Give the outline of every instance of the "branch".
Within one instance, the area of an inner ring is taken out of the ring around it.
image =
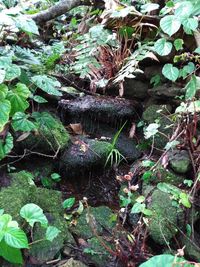
[[[28,16],[32,19],[38,24],[41,24],[53,19],[64,14],[74,8],[81,5],[92,5],[97,6],[95,5],[101,6],[103,1],[102,0],[98,1],[94,1],[97,3],[93,3],[93,1],[91,0],[62,0],[58,2],[58,3],[51,7],[46,10],[40,12],[36,14]]]

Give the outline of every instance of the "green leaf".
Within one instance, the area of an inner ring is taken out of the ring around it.
[[[172,255],[168,254],[161,254],[163,255],[158,255],[151,258],[147,261],[138,266],[141,267],[173,267],[171,266],[176,267],[180,266],[180,264],[175,264],[179,262],[183,262],[188,263],[182,258],[176,257]],[[185,266],[183,267],[188,267],[191,265],[187,264],[183,264]]]
[[[7,98],[11,103],[11,111],[10,115],[13,116],[15,112],[23,112],[29,107],[29,103],[25,100],[29,97],[30,93],[30,92],[28,88],[25,84],[19,83],[18,83],[14,89],[9,91],[7,97]]]
[[[198,19],[194,18],[187,18],[183,20],[182,23],[184,30],[184,31],[189,34],[193,33],[190,31],[195,31],[197,29],[198,25]]]
[[[52,78],[48,77],[45,75],[37,75],[32,78],[33,85],[34,84],[42,90],[47,93],[51,95],[61,96],[62,94],[63,93],[59,92],[57,88],[60,88],[61,86],[60,82]]]
[[[179,75],[179,69],[175,67],[171,64],[165,64],[162,70],[162,74],[168,79],[172,81],[176,81],[178,79]]]
[[[0,101],[0,108],[1,106],[0,111],[0,133],[4,128],[5,124],[8,123],[9,119],[9,115],[11,110],[11,105],[9,101],[4,99],[3,99],[1,100]]]
[[[190,81],[186,84],[185,89],[186,89],[186,93],[185,97],[188,101],[188,99],[192,99],[195,95],[197,90],[197,83],[196,76],[194,75],[192,75]]]
[[[42,227],[47,227],[48,223],[48,221],[46,217],[43,213],[43,210],[37,205],[32,203],[28,203],[30,204],[27,204],[21,208],[20,213],[21,217],[25,219],[30,225],[31,226],[33,227],[36,222],[42,223],[41,224]]]
[[[189,199],[189,195],[184,192],[183,192],[181,193],[180,194],[180,203],[187,208],[191,208],[191,204]]]
[[[12,263],[17,264],[22,264],[23,262],[22,254],[20,250],[21,249],[18,249],[11,247],[8,245],[6,243],[3,239],[0,243],[0,256],[4,258],[6,260]]]
[[[183,48],[184,41],[181,39],[176,39],[174,42],[174,44],[176,51],[182,50]]]
[[[5,84],[1,84],[0,87],[0,98],[1,100],[6,98],[6,96],[8,92],[8,88]]]
[[[20,76],[21,75],[21,71],[20,67],[14,64],[12,64],[6,68],[6,72],[5,79],[6,81],[10,81]]]
[[[193,51],[196,53],[200,54],[200,47],[198,47]]]
[[[20,229],[16,228],[13,228],[9,227],[8,229],[7,227],[4,237],[5,241],[7,244],[8,245],[15,248],[28,248],[28,240],[26,235],[24,231]]]
[[[29,120],[28,121],[29,115],[26,114],[22,112],[16,112],[13,117],[12,120],[12,127],[13,127],[15,131],[20,131],[27,132],[37,128],[36,124],[35,124]]]
[[[170,53],[172,49],[172,43],[167,41],[165,38],[160,38],[162,39],[157,40],[154,45],[154,49],[156,53],[157,53],[161,56],[165,56],[169,54],[170,54]]]
[[[143,182],[144,181],[148,181],[151,177],[153,173],[151,172],[153,171],[148,171],[144,172],[144,173],[142,177]]]
[[[158,129],[160,126],[160,125],[156,123],[152,123],[148,125],[148,126],[144,131],[145,140],[146,139],[148,139],[152,137],[156,134],[158,133]]]
[[[139,203],[135,203],[132,208],[131,211],[131,213],[138,213],[143,212],[145,208],[145,204],[143,203],[144,204]]]
[[[33,114],[32,112],[32,117],[36,120],[39,126],[39,128],[42,127],[46,127],[50,129],[55,126],[55,121],[54,117],[52,117],[49,113],[45,112],[34,112]]]
[[[192,15],[193,9],[193,4],[189,1],[180,1],[182,2],[178,2],[176,5],[175,13],[174,13],[177,18],[181,20],[183,19],[181,18],[186,18],[190,17],[191,13]]]
[[[51,179],[57,182],[59,182],[61,180],[61,176],[57,173],[53,173],[52,175],[51,173]]]
[[[3,83],[4,79],[5,79],[6,71],[2,69],[0,69],[0,84]]]
[[[8,153],[10,153],[13,147],[13,138],[11,134],[9,133],[8,133],[5,139],[6,140],[0,140],[0,160],[4,158]]]
[[[48,226],[47,231],[46,229],[46,233],[45,235],[46,239],[52,242],[58,235],[61,231],[57,228],[53,226]]]
[[[141,6],[141,13],[147,13],[152,11],[155,10],[159,9],[159,4],[152,3],[149,3],[145,4]]]
[[[34,20],[31,19],[24,15],[20,15],[22,16],[18,16],[15,20],[16,20],[16,24],[17,28],[18,28],[22,31],[26,32],[28,34],[34,34],[39,35],[38,28]]]
[[[76,198],[72,197],[67,199],[63,202],[63,207],[64,209],[68,209],[72,207],[75,203],[75,199]]]
[[[0,64],[1,68],[5,69],[11,65],[12,63],[12,57],[11,56],[5,57],[7,56],[1,56],[0,59]]]
[[[40,104],[49,102],[44,98],[38,95],[35,95],[33,98],[34,101]]]
[[[164,17],[160,20],[160,26],[163,31],[164,32],[168,34],[170,36],[171,36],[178,31],[181,25],[180,21],[173,15],[169,15]]]

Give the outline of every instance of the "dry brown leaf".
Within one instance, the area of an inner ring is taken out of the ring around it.
[[[136,129],[136,124],[134,123],[133,122],[130,130],[129,133],[129,138],[133,139],[135,135]]]
[[[154,60],[159,62],[159,60],[155,55],[153,52],[148,52],[150,53],[147,53],[146,57],[148,57]]]
[[[73,123],[75,124],[70,124],[70,128],[72,129],[75,134],[79,135],[83,134],[83,129],[81,123]]]
[[[20,142],[26,139],[30,134],[30,132],[26,132],[24,133],[18,137],[16,141],[19,142]]]

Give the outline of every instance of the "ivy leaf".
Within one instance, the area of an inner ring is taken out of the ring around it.
[[[20,76],[21,75],[21,71],[20,67],[14,64],[12,64],[6,68],[6,72],[5,79],[6,81],[10,81]]]
[[[35,95],[33,98],[34,101],[40,104],[49,102],[44,98],[38,95]]]
[[[176,257],[172,255],[168,254],[161,254],[163,255],[158,255],[151,258],[147,261],[138,266],[141,267],[154,267],[158,266],[171,267],[174,266],[172,265],[177,266],[181,264],[175,264],[179,262],[183,262],[188,263],[182,258]],[[188,265],[183,263],[185,267],[189,267],[190,265],[189,263]]]
[[[179,72],[178,68],[175,67],[171,64],[165,64],[162,70],[162,74],[168,79],[172,81],[176,81],[177,80],[179,76]]]
[[[15,131],[20,131],[27,132],[37,128],[37,127],[34,123],[29,120],[28,121],[29,115],[26,114],[22,112],[16,112],[13,117],[12,120],[12,125]]]
[[[5,139],[6,140],[2,140],[1,138],[0,143],[0,160],[4,158],[8,153],[10,153],[13,147],[13,138],[11,134],[9,133],[8,133]]]
[[[53,226],[48,226],[47,231],[46,229],[46,233],[45,235],[46,239],[52,242],[58,235],[61,231],[57,228]]]
[[[20,15],[22,16],[19,16],[15,19],[16,23],[16,27],[22,31],[23,31],[28,34],[34,34],[39,35],[38,28],[34,20],[31,19],[26,16]]]
[[[174,41],[174,45],[177,52],[178,51],[182,49],[183,49],[183,47],[184,41],[181,39],[177,39]]]
[[[197,89],[197,80],[195,75],[192,75],[190,81],[186,84],[185,89],[186,89],[186,93],[185,98],[186,100],[191,99],[195,96]]]
[[[153,123],[149,124],[147,128],[146,128],[144,132],[145,138],[145,139],[149,139],[149,138],[154,136],[158,131],[158,129],[160,125],[156,123]]]
[[[32,228],[36,222],[42,223],[41,224],[42,227],[47,227],[48,223],[48,221],[46,217],[43,212],[43,210],[37,205],[32,203],[28,203],[30,204],[27,204],[21,208],[20,213],[21,217],[25,219],[30,225]]]
[[[178,31],[181,25],[180,21],[173,15],[169,15],[164,17],[160,20],[160,26],[163,31],[164,32],[168,34],[170,36],[171,36]]]
[[[181,20],[183,19],[181,18],[186,18],[190,17],[191,13],[192,15],[193,9],[193,4],[191,2],[187,1],[183,1],[181,2],[180,2],[176,4],[175,13],[174,13],[177,18]]]
[[[143,212],[145,208],[145,204],[143,203],[135,203],[132,208],[131,211],[131,213],[138,213]]]
[[[72,207],[73,206],[75,202],[75,198],[74,197],[66,199],[63,203],[63,207],[64,209],[68,209]]]
[[[180,199],[180,203],[187,208],[191,208],[191,204],[189,199],[189,195],[184,192],[180,193],[180,197],[179,195]]]
[[[29,103],[25,100],[29,97],[30,93],[30,92],[28,88],[25,84],[19,83],[18,83],[14,89],[9,91],[7,97],[7,98],[11,103],[11,111],[10,115],[13,116],[15,112],[23,112],[29,107]]]
[[[22,264],[23,262],[22,254],[20,250],[21,249],[18,249],[11,247],[8,245],[6,243],[3,239],[0,243],[0,256],[4,258],[6,260],[12,263],[17,264]]]
[[[7,227],[4,237],[5,242],[10,246],[16,248],[28,248],[28,240],[26,235],[24,231],[18,228]]]
[[[197,48],[196,48],[194,52],[200,54],[200,47],[199,47]]]
[[[9,116],[11,109],[11,105],[9,101],[5,99],[1,99],[3,100],[0,100],[0,108],[1,106],[0,113],[0,132],[2,131],[5,125],[9,120]]]
[[[32,82],[38,87],[45,92],[51,95],[60,96],[63,94],[56,89],[61,87],[61,86],[60,82],[52,78],[48,77],[45,75],[37,75],[32,78]]]
[[[169,54],[170,54],[170,53],[172,49],[172,43],[168,42],[165,38],[160,38],[162,39],[157,40],[154,45],[154,49],[156,53],[157,52],[160,56],[165,56]]]

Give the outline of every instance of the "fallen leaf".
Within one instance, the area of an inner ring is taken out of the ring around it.
[[[136,124],[134,123],[133,122],[130,130],[129,133],[129,138],[133,139],[135,135],[136,128]]]
[[[70,128],[72,129],[75,134],[79,135],[83,134],[83,129],[81,123],[73,123],[75,124],[70,124]]]

